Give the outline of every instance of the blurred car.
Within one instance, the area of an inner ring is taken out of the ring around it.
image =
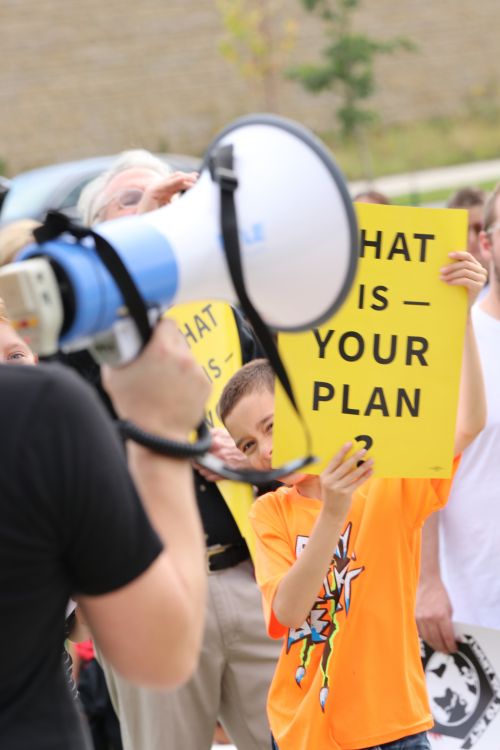
[[[77,219],[76,205],[80,194],[85,185],[109,167],[118,155],[111,155],[61,163],[35,169],[21,173],[9,180],[0,177],[0,184],[4,185],[3,197],[0,201],[0,226],[19,219],[30,218],[42,221],[48,210],[53,209],[61,211],[73,219]],[[173,154],[161,154],[157,155],[166,161],[174,170],[187,171],[199,170],[200,160],[192,156]]]

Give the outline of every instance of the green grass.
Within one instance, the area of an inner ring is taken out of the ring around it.
[[[352,140],[343,140],[332,132],[319,135],[331,149],[335,158],[348,180],[371,179],[386,175],[402,173],[496,158],[500,158],[500,110],[471,113],[456,118],[439,118],[390,126],[377,124],[368,129],[365,134],[371,165],[363,163],[358,145]]]

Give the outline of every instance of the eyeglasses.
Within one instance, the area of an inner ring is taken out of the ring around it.
[[[112,196],[103,204],[99,208],[95,214],[95,221],[113,201],[117,201],[119,209],[126,209],[138,205],[144,194],[144,190],[140,188],[130,188],[119,191]]]

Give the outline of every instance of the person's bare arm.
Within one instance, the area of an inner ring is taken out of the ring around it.
[[[365,450],[359,451],[348,459],[345,458],[352,445],[347,444],[337,453],[321,475],[321,490],[323,497],[322,507],[306,546],[290,569],[280,582],[273,600],[273,611],[279,622],[286,627],[299,627],[305,620],[312,608],[332,560],[332,556],[342,529],[342,524],[350,506],[352,494],[372,473],[372,460],[357,465],[365,454]]]
[[[138,205],[137,214],[142,214],[162,207],[169,204],[176,195],[193,187],[196,183],[198,176],[198,172],[185,173],[180,171],[171,173],[168,177],[162,178],[147,187]]]
[[[122,588],[110,593],[96,597],[80,597],[79,601],[94,637],[107,660],[127,679],[151,686],[172,687],[188,679],[195,667],[202,635],[206,574],[204,564],[204,540],[194,501],[191,470],[188,462],[161,458],[133,446],[130,451],[131,468],[144,504],[154,526],[167,545],[165,550],[141,576]]]
[[[247,458],[236,446],[233,439],[225,429],[221,428],[212,428],[210,431],[212,442],[209,452],[221,460],[232,469],[241,470],[251,469],[250,463]],[[193,464],[196,471],[208,481],[215,482],[221,480],[221,476],[195,462]]]
[[[174,686],[189,678],[195,668],[202,637],[206,581],[204,537],[196,505],[191,466],[188,461],[172,459],[149,451],[134,443],[128,447],[130,470],[151,522],[167,547],[147,570],[132,582],[113,592],[98,596],[79,596],[78,600],[86,620],[104,655],[115,668],[128,679],[152,686]],[[172,321],[164,320],[158,325],[152,341],[138,361],[118,370],[103,369],[103,380],[120,416],[131,420],[146,431],[176,440],[186,440],[190,430],[200,422],[209,388],[207,379],[192,357],[185,342]]]
[[[422,539],[421,569],[416,606],[416,617],[419,634],[434,650],[446,653],[452,653],[457,650],[457,646],[452,621],[452,606],[441,576],[439,558],[439,513],[432,513],[423,526]]]
[[[484,427],[486,421],[487,407],[483,377],[479,355],[471,318],[469,310],[466,324],[458,406],[454,446],[455,456],[460,453],[474,440]]]
[[[486,420],[486,399],[480,359],[471,318],[471,308],[487,279],[487,272],[480,263],[467,252],[456,252],[448,254],[456,261],[441,269],[441,279],[452,286],[462,286],[466,289],[468,297],[468,309],[463,351],[459,397],[454,445],[455,455],[461,453],[474,439],[484,427]]]

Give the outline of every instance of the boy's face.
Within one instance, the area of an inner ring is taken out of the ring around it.
[[[266,389],[251,392],[243,397],[225,418],[225,425],[239,449],[247,458],[253,469],[264,471],[271,470],[274,409],[274,394]]]
[[[26,344],[16,332],[9,322],[0,320],[0,363],[5,363],[33,365],[37,364],[37,358]]]

